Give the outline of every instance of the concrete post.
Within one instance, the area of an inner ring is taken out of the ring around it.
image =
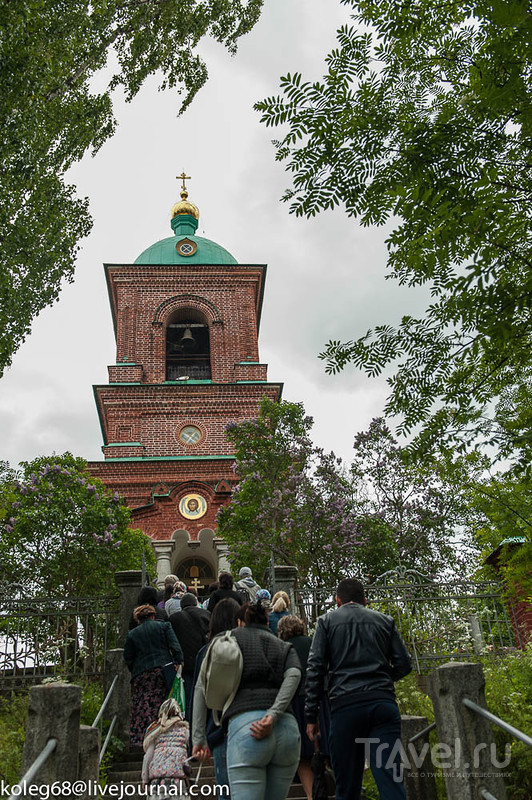
[[[153,549],[154,549],[157,561],[156,563],[157,575],[157,585],[160,589],[164,584],[164,579],[167,575],[172,574],[171,558],[175,545],[174,541],[164,541],[160,542],[152,542]]]
[[[295,592],[295,588],[298,572],[296,567],[284,565],[274,565],[274,578],[275,591],[285,591],[288,595],[290,599],[290,609],[291,613],[297,614],[297,610]]]
[[[479,800],[481,789],[486,789],[500,800],[506,800],[506,791],[502,776],[504,764],[498,763],[490,722],[462,704],[462,699],[467,698],[485,709],[484,678],[481,666],[475,663],[448,663],[437,668],[430,676],[429,691],[433,704],[439,740],[439,760],[445,779],[448,800]]]
[[[221,572],[231,572],[231,567],[227,556],[228,550],[228,545],[224,540],[216,536],[213,540],[213,545],[216,551],[217,557],[217,575]]]
[[[59,682],[54,683],[31,687],[29,695],[29,703],[23,757],[22,774],[24,775],[42,751],[49,739],[57,739],[57,745],[54,751],[35,778],[35,783],[40,785],[53,783],[57,781],[76,781],[78,769],[81,693],[81,687]]]
[[[87,800],[93,795],[90,790],[89,785],[91,781],[93,786],[97,784],[99,780],[99,754],[101,747],[101,737],[99,729],[84,725],[81,725],[79,735],[79,750],[78,779],[87,783],[87,791],[82,795],[77,796],[83,800]]]
[[[106,696],[115,675],[119,676],[108,704],[105,710],[105,719],[112,720],[116,713],[117,718],[113,732],[115,736],[127,744],[129,740],[130,712],[131,704],[131,694],[130,673],[123,657],[123,649],[118,649],[107,650],[104,677],[104,692]]]
[[[142,574],[141,570],[129,570],[115,573],[115,583],[119,591],[119,625],[118,642],[123,643],[127,635],[132,612],[137,603],[137,598],[141,588]]]
[[[434,774],[434,768],[431,763],[428,735],[424,736],[412,743],[409,740],[428,726],[428,721],[426,717],[416,716],[401,716],[401,737],[404,754],[403,762],[404,766],[403,778],[408,800],[437,800],[437,792]]]

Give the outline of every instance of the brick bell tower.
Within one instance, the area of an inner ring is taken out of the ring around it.
[[[105,264],[105,269],[117,346],[116,364],[108,366],[109,384],[93,386],[102,430],[104,462],[89,462],[89,470],[125,498],[133,513],[133,524],[150,537],[157,557],[158,581],[171,571],[201,590],[216,578],[220,568],[227,568],[224,542],[216,535],[216,511],[229,501],[231,489],[237,480],[232,469],[234,459],[225,435],[226,423],[256,417],[262,396],[277,400],[281,396],[282,384],[267,382],[267,365],[259,363],[258,332],[267,265],[241,264],[222,246],[197,235],[199,209],[189,201],[183,172],[181,200],[173,207],[171,225],[174,235],[150,246],[131,264]]]

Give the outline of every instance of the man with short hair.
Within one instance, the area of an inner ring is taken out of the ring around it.
[[[400,744],[401,721],[394,693],[394,682],[411,672],[410,657],[391,617],[367,608],[364,588],[357,579],[345,579],[339,583],[336,593],[337,609],[319,618],[307,665],[305,716],[307,721],[307,733],[312,741],[319,733],[318,716],[320,700],[323,696],[325,679],[328,675],[328,694],[331,710],[331,721],[329,741],[331,760],[336,780],[336,800],[360,800],[365,758],[369,761],[381,800],[406,800],[406,793],[402,782]]]
[[[241,594],[245,602],[250,601],[255,602],[257,592],[261,588],[252,576],[252,570],[248,567],[242,567],[239,572],[239,580],[236,582],[234,587],[237,592]]]

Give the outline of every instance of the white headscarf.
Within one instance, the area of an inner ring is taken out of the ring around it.
[[[163,702],[159,709],[158,720],[151,723],[146,732],[143,742],[143,748],[146,753],[151,743],[155,741],[161,734],[168,730],[173,726],[177,724],[188,727],[188,723],[183,719],[181,711],[178,704],[175,699],[171,698]]]

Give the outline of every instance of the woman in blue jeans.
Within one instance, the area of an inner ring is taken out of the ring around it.
[[[193,747],[192,756],[203,757],[210,752],[213,758],[217,785],[227,787],[221,795],[225,799],[229,800],[230,796],[228,786],[227,766],[226,761],[227,739],[224,729],[216,725],[212,717],[212,713],[207,711],[205,704],[204,688],[199,680],[200,670],[209,645],[205,645],[197,653],[194,680],[192,740]],[[211,615],[209,630],[209,641],[215,638],[218,634],[237,627],[237,613],[241,607],[233,598],[224,598],[217,603]]]
[[[300,750],[300,736],[297,724],[290,708],[290,702],[298,687],[301,675],[299,658],[291,645],[276,638],[269,629],[267,611],[260,601],[248,604],[244,612],[244,625],[232,631],[243,654],[243,668],[239,687],[233,701],[223,716],[222,723],[228,729],[227,752],[227,767],[232,800],[285,800],[298,765]]]

